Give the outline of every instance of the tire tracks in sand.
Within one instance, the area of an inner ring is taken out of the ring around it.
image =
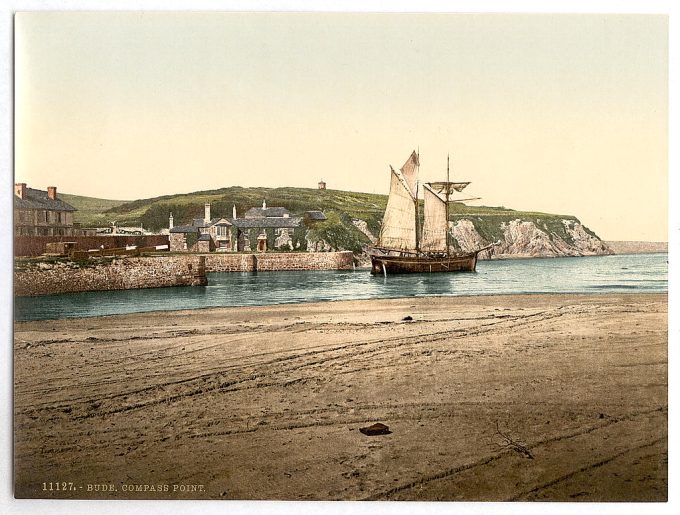
[[[258,362],[234,364],[192,377],[156,383],[142,388],[93,397],[69,398],[66,403],[29,403],[29,407],[16,412],[28,416],[35,412],[59,411],[69,413],[74,420],[103,416],[151,407],[161,404],[171,403],[206,393],[237,391],[234,387],[265,378],[281,375],[286,378],[282,381],[268,381],[267,386],[280,385],[291,382],[289,375],[296,372],[306,371],[333,361],[341,363],[356,363],[358,357],[366,358],[398,347],[404,348],[450,339],[458,339],[478,336],[498,330],[516,328],[564,316],[564,311],[544,311],[514,316],[502,315],[490,323],[472,327],[430,332],[407,336],[386,337],[356,342],[344,342],[327,348],[308,350],[304,352],[281,356]],[[255,371],[230,380],[221,379],[235,369],[240,370],[254,367]],[[151,393],[166,392],[176,386],[179,391],[149,399],[147,395]],[[105,400],[117,404],[107,409],[98,409]],[[130,398],[142,398],[137,402],[116,403],[120,398],[129,402]],[[290,363],[302,359],[301,363],[269,369],[277,365]],[[362,368],[357,368],[355,372],[361,372]],[[257,383],[248,388],[258,387]],[[29,391],[25,393],[40,393]]]
[[[603,443],[607,440],[597,434],[621,424],[628,424],[627,431],[633,431],[645,425],[652,418],[655,424],[661,417],[664,421],[667,414],[667,405],[657,408],[632,412],[627,415],[606,420],[598,424],[583,427],[524,444],[536,454],[558,454],[558,444],[569,444],[575,440],[594,435],[588,442],[604,448],[596,450],[606,456],[589,463],[566,469],[557,476],[540,482],[535,482],[535,477],[540,477],[540,473],[536,473],[532,480],[518,492],[515,485],[508,489],[513,494],[497,498],[485,497],[485,500],[507,501],[521,501],[541,491],[608,464],[617,459],[633,452],[667,442],[667,435],[664,430],[661,437],[650,438],[648,433],[641,441],[626,446],[622,451],[610,452]],[[529,460],[519,457],[515,451],[508,449],[479,459],[474,461],[437,472],[399,486],[367,496],[361,500],[388,500],[411,499],[415,496],[408,494],[418,488],[420,500],[455,500],[454,494],[472,500],[452,485],[457,478],[456,487],[466,479],[456,477],[467,472],[471,473],[480,472],[492,482],[502,482],[504,477],[513,476],[506,470],[518,467],[518,463],[526,469],[532,468]],[[434,495],[428,496],[427,487],[436,482],[443,483],[432,489]],[[493,469],[482,470],[490,464],[496,465]],[[495,488],[502,491],[502,486],[496,484]],[[450,491],[450,498],[443,493]],[[529,472],[528,477],[534,475]]]

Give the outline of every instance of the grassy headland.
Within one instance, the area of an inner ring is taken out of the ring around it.
[[[168,227],[168,214],[173,213],[175,225],[188,224],[194,218],[203,217],[205,203],[210,201],[212,217],[231,217],[234,205],[240,217],[250,208],[260,206],[265,199],[269,207],[285,207],[294,214],[310,210],[321,210],[328,214],[334,211],[340,221],[359,243],[367,244],[369,239],[352,225],[352,219],[364,220],[369,230],[377,236],[387,201],[386,195],[345,191],[287,187],[281,188],[248,188],[235,186],[225,188],[128,201],[105,200],[73,195],[62,194],[62,198],[78,209],[74,220],[84,226],[98,226],[109,225],[111,220],[116,220],[119,225],[142,225],[147,229],[155,231]],[[472,206],[456,203],[451,206],[450,220],[470,219],[480,234],[489,241],[495,241],[502,237],[501,223],[517,219],[534,222],[539,229],[544,230],[549,234],[553,233],[569,242],[570,236],[561,220],[568,219],[578,223],[578,218],[571,215],[519,211],[502,207]]]

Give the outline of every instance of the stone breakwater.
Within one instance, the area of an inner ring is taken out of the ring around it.
[[[242,272],[292,270],[326,270],[351,269],[353,265],[353,254],[348,252],[265,254],[220,254],[198,255],[194,254],[120,258],[82,263],[65,261],[49,262],[16,262],[14,274],[14,291],[16,296],[33,296],[66,293],[180,286],[207,285],[206,272]]]
[[[246,254],[206,254],[206,272],[243,272],[266,271],[323,270],[347,270],[353,268],[353,253],[349,250],[339,252],[313,252]]]
[[[14,277],[14,291],[16,296],[30,296],[91,291],[119,290],[156,287],[187,286],[203,285],[207,284],[205,265],[205,258],[200,256],[156,256],[120,258],[82,263],[68,261],[27,263],[15,268]]]

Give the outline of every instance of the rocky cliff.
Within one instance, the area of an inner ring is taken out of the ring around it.
[[[459,251],[467,252],[484,247],[492,243],[497,243],[492,248],[480,254],[480,259],[524,258],[574,256],[608,255],[613,253],[609,246],[575,219],[561,219],[557,225],[553,222],[549,224],[541,220],[509,219],[493,222],[483,218],[461,218],[448,223],[453,244]],[[355,220],[354,225],[375,242],[375,236],[367,233],[366,224]]]
[[[472,221],[467,219],[462,219],[455,222],[450,222],[451,232],[461,251],[469,251],[485,246],[490,243],[499,243],[479,256],[483,259],[496,258],[517,258],[604,255],[613,254],[612,250],[601,240],[576,220],[570,219],[561,220],[564,228],[561,235],[549,230],[547,226],[538,226],[536,222],[518,219],[499,223],[501,235],[496,241],[489,241],[480,235]]]

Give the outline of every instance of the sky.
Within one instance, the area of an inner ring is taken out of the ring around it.
[[[29,12],[15,16],[15,180],[40,189],[56,184],[60,192],[115,199],[134,199],[232,186],[293,186],[314,188],[322,178],[329,188],[387,194],[390,166],[400,167],[413,149],[419,150],[422,180],[443,180],[446,175],[446,156],[450,153],[452,179],[472,181],[465,193],[482,197],[479,204],[576,216],[605,240],[668,241],[668,19],[665,15],[515,14],[226,13],[172,12]]]

